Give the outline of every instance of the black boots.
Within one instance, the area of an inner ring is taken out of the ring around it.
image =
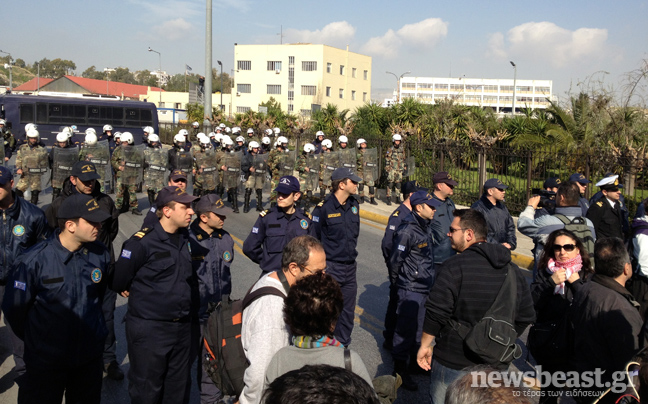
[[[252,190],[253,189],[247,189],[245,190],[244,201],[244,213],[248,213],[250,209],[250,201]]]
[[[53,188],[52,195],[52,201],[59,197],[61,192],[61,188]]]
[[[377,203],[374,196],[372,196],[370,197],[370,201],[369,203],[373,205],[377,205]]]
[[[155,205],[155,200],[156,198],[155,191],[150,189],[148,191],[147,189],[147,194],[150,207],[156,206]]]
[[[386,204],[389,206],[391,206],[392,205],[391,196],[387,196],[386,200]]]
[[[311,204],[312,200],[312,191],[308,190],[306,194],[304,200],[304,212],[308,212],[310,209]]]
[[[395,197],[395,202],[396,204],[400,204],[401,203],[400,196],[395,196],[394,199]]]
[[[222,200],[224,192],[224,187],[221,185],[220,185],[216,188],[216,192]]]
[[[24,198],[24,194],[23,191],[21,191],[17,189],[15,189],[15,193],[16,197],[19,197]]]
[[[231,201],[232,207],[234,213],[239,213],[238,204],[238,189],[234,188],[228,191],[228,197]]]
[[[38,203],[38,198],[40,191],[32,190],[31,195],[31,202],[32,204],[37,205]]]
[[[402,387],[407,390],[414,391],[418,391],[418,384],[411,376],[408,369],[407,362],[403,360],[396,360],[394,363],[394,370],[393,375],[399,374],[402,379]]]
[[[257,211],[261,211],[263,210],[262,199],[262,189],[257,189],[256,192],[256,209]]]

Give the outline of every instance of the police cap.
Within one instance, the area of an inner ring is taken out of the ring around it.
[[[344,167],[340,167],[335,169],[331,176],[331,180],[333,181],[342,180],[347,178],[350,179],[355,182],[360,182],[363,180],[359,176],[355,175],[350,168]]]
[[[492,179],[487,180],[484,185],[484,190],[486,190],[492,188],[504,189],[508,188],[508,186],[502,183],[499,179],[495,178],[490,178]]]
[[[297,178],[293,176],[285,176],[280,178],[278,186],[275,188],[275,192],[287,195],[296,192],[300,192],[300,186],[299,182]]]
[[[198,198],[188,194],[187,195],[186,191],[176,186],[168,186],[161,189],[158,194],[156,201],[156,205],[158,209],[165,206],[171,202],[186,203],[191,203]]]
[[[6,184],[13,179],[13,175],[9,169],[3,166],[0,166],[0,185],[4,186]]]
[[[456,181],[452,179],[452,176],[447,172],[443,171],[435,174],[434,173],[433,179],[433,183],[444,183],[453,187],[459,185]]]
[[[79,161],[74,164],[71,172],[71,176],[77,177],[82,181],[86,181],[100,179],[101,177],[97,172],[94,163],[85,161]]]
[[[435,209],[442,204],[438,199],[432,197],[427,191],[420,190],[413,193],[410,197],[410,202],[413,207],[420,204],[426,204]]]
[[[89,222],[100,223],[111,217],[111,215],[106,211],[100,208],[96,200],[89,195],[77,193],[65,198],[58,210],[57,217],[60,219],[71,219],[82,218]]]
[[[218,215],[227,216],[234,211],[230,208],[225,206],[222,200],[218,195],[214,194],[208,194],[203,196],[196,202],[195,207],[195,211],[199,214],[207,213],[208,212],[212,212]]]
[[[586,185],[592,182],[593,181],[588,180],[583,174],[578,173],[574,173],[569,177],[569,181],[572,182],[577,182],[583,185]]]

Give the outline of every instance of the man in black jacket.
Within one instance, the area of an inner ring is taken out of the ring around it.
[[[110,215],[101,223],[97,240],[105,245],[110,252],[111,262],[114,262],[113,242],[119,232],[119,224],[118,219],[119,213],[111,197],[101,192],[99,181],[100,177],[93,162],[80,161],[74,164],[71,175],[63,184],[61,195],[48,206],[45,212],[49,226],[53,229],[58,228],[57,219],[58,211],[63,202],[72,195],[79,194],[91,195],[100,208]],[[124,374],[116,361],[116,341],[114,323],[114,314],[117,295],[111,290],[107,290],[103,302],[103,310],[108,332],[104,354],[104,370],[109,378],[116,380],[123,380]]]
[[[472,209],[464,209],[453,212],[455,217],[448,233],[452,246],[459,254],[450,258],[437,268],[437,277],[426,302],[426,312],[420,348],[416,360],[423,369],[428,370],[432,369],[430,389],[433,404],[439,404],[444,402],[447,386],[465,373],[460,369],[484,363],[478,356],[470,352],[459,335],[449,324],[450,319],[470,328],[481,320],[496,298],[509,270],[515,270],[517,285],[517,299],[509,304],[516,306],[514,325],[519,336],[536,319],[529,287],[520,269],[511,262],[511,252],[500,244],[486,243],[487,231],[486,221],[482,213]],[[434,361],[431,360],[434,349]],[[487,363],[496,366],[500,364]]]
[[[639,338],[644,324],[638,309],[639,305],[624,286],[633,274],[628,253],[622,240],[618,238],[600,238],[595,245],[595,275],[575,295],[571,311],[574,330],[574,353],[572,359],[574,370],[581,372],[599,369],[604,371],[600,385],[591,387],[592,390],[604,391],[606,382],[619,381],[613,378],[613,372],[624,370],[626,364],[643,345],[643,338]],[[589,402],[595,396],[579,394],[573,396],[587,398],[584,402]]]
[[[483,194],[481,198],[473,204],[471,208],[482,212],[487,222],[488,230],[486,241],[490,243],[498,243],[510,250],[515,250],[517,243],[515,223],[504,202],[507,186],[498,179],[493,178],[486,181],[483,188]]]

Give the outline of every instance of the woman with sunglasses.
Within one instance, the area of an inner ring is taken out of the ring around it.
[[[548,372],[563,371],[567,370],[567,363],[569,359],[562,348],[569,345],[556,346],[555,341],[564,341],[567,337],[563,327],[566,323],[565,315],[568,311],[576,292],[594,273],[589,255],[580,239],[573,233],[565,229],[560,229],[551,233],[546,240],[543,252],[538,263],[538,272],[535,280],[531,286],[531,291],[537,316],[537,320],[529,332],[528,346],[529,350],[543,370]],[[550,385],[542,389],[546,393],[540,398],[540,403],[558,403],[558,396],[551,396],[547,391],[554,391],[558,389]]]

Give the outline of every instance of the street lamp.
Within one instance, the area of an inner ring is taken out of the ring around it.
[[[13,59],[10,53],[5,52],[1,50],[0,49],[0,53],[2,53],[8,55],[10,59],[9,58],[9,63],[4,65],[5,68],[9,70],[10,78],[9,94],[10,93],[12,93],[12,73]]]
[[[161,53],[152,49],[151,47],[148,47],[148,51],[151,52],[157,53],[159,57],[159,69],[158,73],[159,95],[159,105],[157,106],[161,107],[162,100],[161,87],[161,76],[162,72],[161,67]]]
[[[395,74],[391,72],[388,71],[385,73],[393,75],[396,78],[397,82],[397,92],[398,90],[397,97],[397,103],[401,102],[400,101],[400,80],[404,75],[409,74],[412,72],[408,71],[400,75],[400,77]]]
[[[516,64],[512,61],[510,61],[510,64],[513,66],[514,70],[514,75],[513,92],[512,111],[512,115],[516,114],[515,113],[516,90],[516,82],[517,68]]]
[[[221,92],[220,99],[220,103],[219,108],[222,112],[223,108],[223,66],[221,61],[219,59],[217,62],[221,69],[221,75],[220,79],[221,85],[220,94]]]
[[[117,70],[113,68],[104,68],[103,70],[106,74],[106,78],[107,84],[106,83],[107,94],[105,95],[109,95],[109,74],[114,72]]]

